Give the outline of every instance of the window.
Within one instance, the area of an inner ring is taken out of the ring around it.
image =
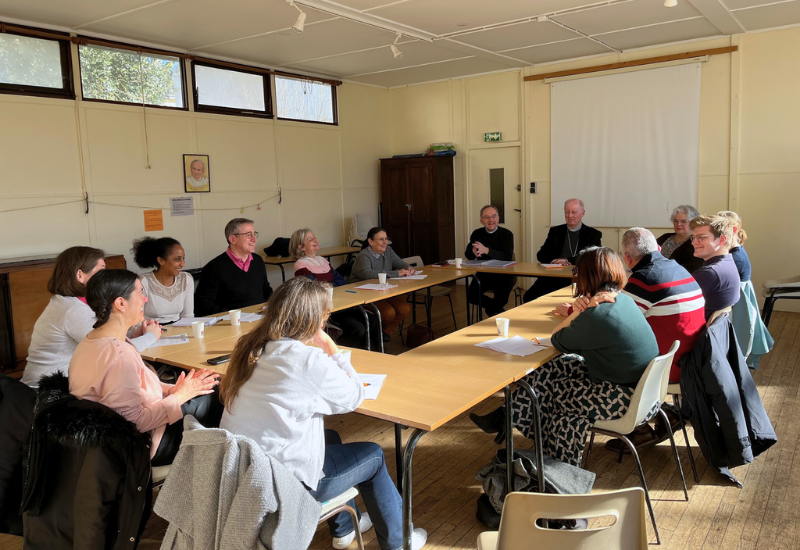
[[[56,97],[74,99],[74,89],[72,83],[68,40],[45,39],[15,34],[9,32],[0,34],[0,92],[5,93]]]
[[[332,124],[337,124],[336,109],[335,87],[327,83],[297,78],[291,78],[276,75],[275,80],[278,114],[278,118],[285,119]]]
[[[201,112],[211,112],[252,116],[272,117],[268,75],[237,69],[223,68],[199,62],[193,62],[193,81],[195,96],[195,110]]]
[[[79,52],[82,91],[83,99],[184,109],[186,103],[184,97],[182,64],[179,57],[149,53],[144,53],[104,46],[92,45],[80,45]]]

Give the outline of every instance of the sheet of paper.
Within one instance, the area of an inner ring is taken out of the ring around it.
[[[393,277],[389,279],[391,280],[421,280],[425,279],[428,275],[422,275],[417,274],[408,276],[400,277]]]
[[[523,337],[517,335],[510,338],[496,338],[482,343],[476,344],[476,346],[492,350],[501,353],[524,357],[545,349],[544,346],[538,345]]]
[[[240,322],[254,322],[263,319],[264,315],[253,313],[248,313],[242,312],[240,315]],[[230,313],[220,317],[219,320],[222,321],[230,321]]]
[[[169,197],[170,205],[170,216],[187,216],[194,215],[194,205],[192,196],[187,196],[183,197]]]
[[[512,265],[516,263],[515,261],[490,260],[489,260],[483,262],[483,266],[488,267],[507,267]]]
[[[151,347],[159,347],[175,345],[184,344],[190,342],[186,333],[181,335],[171,336],[163,336]]]
[[[379,393],[386,375],[376,374],[367,374],[359,373],[359,377],[365,388],[365,399],[373,400],[377,399]]]
[[[369,290],[374,290],[383,291],[398,287],[398,285],[392,285],[386,284],[382,285],[378,284],[365,284],[354,288],[358,289]]]
[[[183,318],[180,319],[171,325],[177,327],[190,327],[194,321],[203,321],[205,324],[205,326],[212,326],[219,322],[219,318],[211,316],[213,317],[205,317]]]
[[[156,231],[163,231],[164,228],[163,223],[163,215],[162,210],[158,209],[159,210],[144,210],[144,222],[145,232]]]
[[[539,265],[541,265],[546,268],[559,268],[564,267],[560,264],[550,264],[542,263]]]

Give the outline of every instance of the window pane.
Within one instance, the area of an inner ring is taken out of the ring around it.
[[[92,45],[79,47],[83,97],[93,99],[182,108],[183,102],[181,67],[180,59],[176,57],[155,55],[148,53],[139,54],[131,51]]]
[[[334,123],[333,100],[333,91],[331,85],[319,82],[275,76],[278,117],[283,118],[330,123]]]
[[[41,39],[8,34],[0,34],[0,83],[43,87],[60,89],[64,89],[60,50],[60,45],[58,41]]]
[[[498,168],[494,169],[489,169],[490,197],[490,204],[497,209],[499,217],[499,223],[505,223],[504,216],[504,168]]]
[[[266,112],[264,77],[263,75],[254,74],[215,68],[194,64],[195,84],[197,90],[198,104],[203,105]]]

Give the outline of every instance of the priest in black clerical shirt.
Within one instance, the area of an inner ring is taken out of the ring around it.
[[[465,251],[466,259],[495,260],[511,261],[514,250],[514,234],[509,230],[499,226],[499,214],[495,207],[488,205],[482,208],[480,214],[480,222],[483,227],[475,230],[471,235]],[[481,291],[484,295],[480,301],[488,316],[493,316],[503,312],[514,283],[514,276],[485,273],[479,273],[478,277],[481,284]],[[479,300],[477,283],[473,281],[469,289],[468,297],[470,303],[478,304]],[[489,290],[493,291],[494,297],[490,298],[484,294]]]
[[[583,201],[579,199],[569,199],[564,204],[565,224],[551,227],[544,243],[537,254],[537,260],[542,263],[548,264],[574,265],[580,252],[586,248],[593,246],[601,246],[602,232],[581,223],[585,213],[585,209]],[[526,303],[571,284],[571,279],[555,277],[538,277],[534,284],[525,292],[523,299]]]

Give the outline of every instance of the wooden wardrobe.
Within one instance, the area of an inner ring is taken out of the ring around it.
[[[421,256],[425,265],[455,258],[454,199],[453,156],[427,156],[421,157],[381,159],[381,186],[382,222],[392,243],[393,250],[401,257]]]

